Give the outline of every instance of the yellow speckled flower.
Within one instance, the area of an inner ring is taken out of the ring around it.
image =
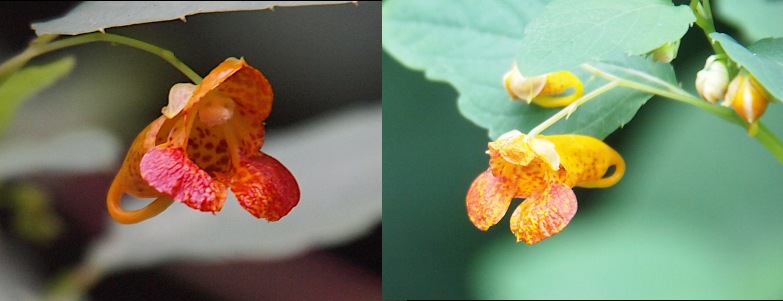
[[[539,136],[535,138],[529,138],[517,131],[512,131],[501,136],[498,140],[489,143],[488,153],[491,157],[488,170],[479,175],[472,184],[467,195],[466,202],[469,218],[478,229],[485,231],[498,222],[505,214],[513,198],[527,198],[524,202],[517,207],[511,218],[511,229],[518,241],[524,241],[528,244],[534,244],[561,231],[576,213],[577,207],[576,198],[571,188],[575,186],[591,188],[609,187],[621,179],[625,170],[624,160],[616,151],[601,141],[588,136],[570,135]],[[604,177],[608,169],[614,165],[615,169],[612,175]]]

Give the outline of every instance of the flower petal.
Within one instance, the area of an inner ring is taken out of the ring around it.
[[[167,106],[162,109],[162,114],[168,118],[172,118],[178,114],[188,103],[189,100],[194,93],[198,86],[188,83],[178,83],[173,86],[170,90],[169,95],[169,101]]]
[[[157,197],[161,194],[148,185],[141,176],[139,168],[140,162],[147,151],[154,147],[158,141],[157,136],[161,129],[168,120],[162,116],[149,124],[137,137],[133,142],[128,152],[121,168],[116,177],[115,181],[119,182],[125,191],[127,193],[140,198]]]
[[[546,84],[543,88],[538,96],[532,100],[532,102],[543,107],[549,108],[564,107],[572,103],[582,97],[583,93],[583,86],[580,80],[573,73],[566,71],[562,71],[558,72],[547,74]],[[552,95],[560,94],[570,87],[574,87],[574,93],[569,95],[547,96]]]
[[[613,149],[600,140],[589,136],[575,135],[557,135],[546,137],[554,143],[561,158],[561,164],[564,170],[561,170],[561,180],[570,187],[578,186],[589,188],[601,188],[611,186],[622,178],[625,170],[625,164],[623,158]],[[611,176],[603,178],[607,171],[614,164],[615,170]]]
[[[466,204],[469,218],[478,229],[485,231],[491,226],[497,224],[505,214],[508,208],[516,190],[516,181],[506,176],[502,175],[497,177],[493,175],[491,171],[487,170],[478,176],[473,182],[468,192],[466,199]]]
[[[183,203],[195,209],[214,212],[220,211],[227,195],[227,190],[224,184],[214,181],[206,171],[200,169],[197,165],[187,158],[183,149],[167,144],[163,144],[152,149],[145,154],[140,163],[141,176],[151,186],[158,191],[170,196],[176,201]]]
[[[253,215],[258,218],[264,218],[270,221],[276,221],[286,215],[299,203],[300,191],[297,183],[290,171],[278,161],[265,153],[260,153],[252,158],[241,157],[239,164],[234,166],[234,170],[229,174],[216,173],[217,178],[222,182],[227,183],[236,196],[242,206]]]
[[[511,218],[511,229],[517,238],[517,242],[524,241],[528,244],[532,245],[559,232],[565,227],[575,214],[577,210],[577,202],[576,197],[571,189],[567,185],[557,180],[553,179],[548,182],[547,187],[544,191],[538,192],[534,192],[532,196],[526,199],[514,212]]]

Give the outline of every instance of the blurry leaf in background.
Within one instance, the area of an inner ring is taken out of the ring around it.
[[[52,205],[52,198],[50,194],[41,187],[31,182],[23,182],[21,183],[6,183],[3,187],[3,199],[0,200],[0,206],[7,205],[12,212],[12,229],[17,235],[25,240],[42,245],[49,245],[63,230],[63,220],[56,214]]]
[[[523,76],[534,76],[562,70],[569,70],[585,62],[608,59],[618,54],[637,55],[645,54],[662,46],[668,42],[675,42],[684,35],[696,19],[688,5],[673,6],[669,0],[636,0],[616,1],[594,0],[556,0],[547,6],[547,9],[530,22],[524,29],[525,34],[515,60]]]
[[[273,223],[257,219],[240,207],[234,195],[230,194],[223,209],[215,214],[194,211],[185,205],[176,203],[158,216],[142,223],[131,225],[124,225],[113,222],[108,233],[94,244],[86,259],[86,264],[97,271],[103,272],[132,267],[142,267],[173,261],[212,261],[236,259],[277,259],[295,256],[312,249],[332,246],[352,240],[370,231],[381,219],[381,106],[362,106],[343,110],[330,116],[288,129],[267,133],[264,151],[281,161],[295,176],[301,188],[301,201],[285,218]],[[141,206],[149,201],[125,200],[124,206]]]
[[[51,86],[54,82],[63,77],[73,70],[75,63],[74,57],[69,56],[41,65],[31,66],[25,67],[11,74],[8,78],[0,79],[0,138],[8,125],[14,117],[16,112],[23,102],[42,90]]]
[[[740,30],[745,41],[749,43],[768,37],[783,37],[783,1],[775,0],[722,0],[717,1],[711,1],[713,13],[718,18],[736,27]]]
[[[123,26],[144,23],[166,21],[184,18],[189,15],[213,12],[272,9],[276,7],[350,3],[350,1],[220,1],[216,2],[200,1],[179,2],[175,1],[162,2],[158,1],[86,1],[76,7],[63,17],[44,22],[33,23],[32,27],[38,35],[49,33],[54,34],[66,34],[73,35],[97,31],[112,27]]]
[[[93,128],[83,128],[52,133],[45,135],[39,134],[26,137],[22,136],[4,137],[0,142],[0,180],[37,173],[93,172],[113,168],[120,153],[120,143],[114,135],[106,130]]]
[[[783,101],[783,38],[769,38],[760,40],[745,48],[728,35],[718,32],[710,34],[710,37],[718,41],[729,57],[741,66],[745,68],[778,100]]]

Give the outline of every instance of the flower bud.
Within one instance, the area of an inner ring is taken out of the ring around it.
[[[503,82],[504,86],[512,98],[524,100],[529,104],[532,102],[540,106],[550,108],[567,106],[582,96],[583,92],[583,86],[578,77],[567,71],[554,72],[538,76],[525,78],[520,72],[515,62],[510,70],[504,75]],[[559,95],[573,86],[574,92],[567,95]]]
[[[658,62],[665,63],[669,63],[676,58],[678,52],[679,46],[680,41],[678,40],[674,42],[668,42],[657,49],[653,50],[653,60]]]
[[[725,97],[725,101],[720,105],[728,106],[730,104],[741,118],[750,124],[749,130],[749,134],[754,135],[756,122],[765,111],[770,100],[771,96],[761,84],[750,74],[743,70],[731,81],[728,88]]]
[[[702,98],[713,104],[724,97],[728,84],[728,72],[726,66],[723,62],[716,60],[714,55],[708,58],[703,69],[697,73],[696,82],[696,89]]]
[[[512,98],[524,100],[529,104],[541,91],[543,89],[546,82],[546,75],[525,78],[520,72],[517,66],[516,62],[514,62],[510,71],[509,71],[504,75],[503,82],[506,89]]]

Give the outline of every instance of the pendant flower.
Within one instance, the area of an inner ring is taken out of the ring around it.
[[[209,73],[200,85],[178,84],[170,90],[169,105],[162,110],[163,116],[154,121],[137,136],[111,186],[107,199],[109,213],[120,223],[136,223],[155,216],[176,201],[202,211],[220,212],[227,195],[227,188],[231,188],[242,206],[255,217],[275,221],[286,215],[299,202],[300,192],[295,178],[279,161],[260,151],[265,136],[264,121],[270,114],[273,100],[273,94],[270,84],[260,71],[246,64],[244,59],[229,58]],[[120,198],[124,192],[140,198],[158,198],[145,208],[133,211],[124,211],[120,205]]]
[[[475,226],[483,231],[496,224],[505,214],[513,198],[527,198],[516,209],[511,218],[511,229],[519,241],[532,245],[561,231],[576,213],[577,207],[576,197],[571,188],[575,186],[591,188],[602,188],[611,186],[621,179],[625,170],[624,160],[616,151],[601,141],[588,136],[572,135],[539,136],[535,138],[529,138],[517,131],[511,131],[488,145],[490,158],[489,168],[475,179],[468,192],[466,199],[468,216]],[[613,164],[616,170],[609,176],[604,176]]]

